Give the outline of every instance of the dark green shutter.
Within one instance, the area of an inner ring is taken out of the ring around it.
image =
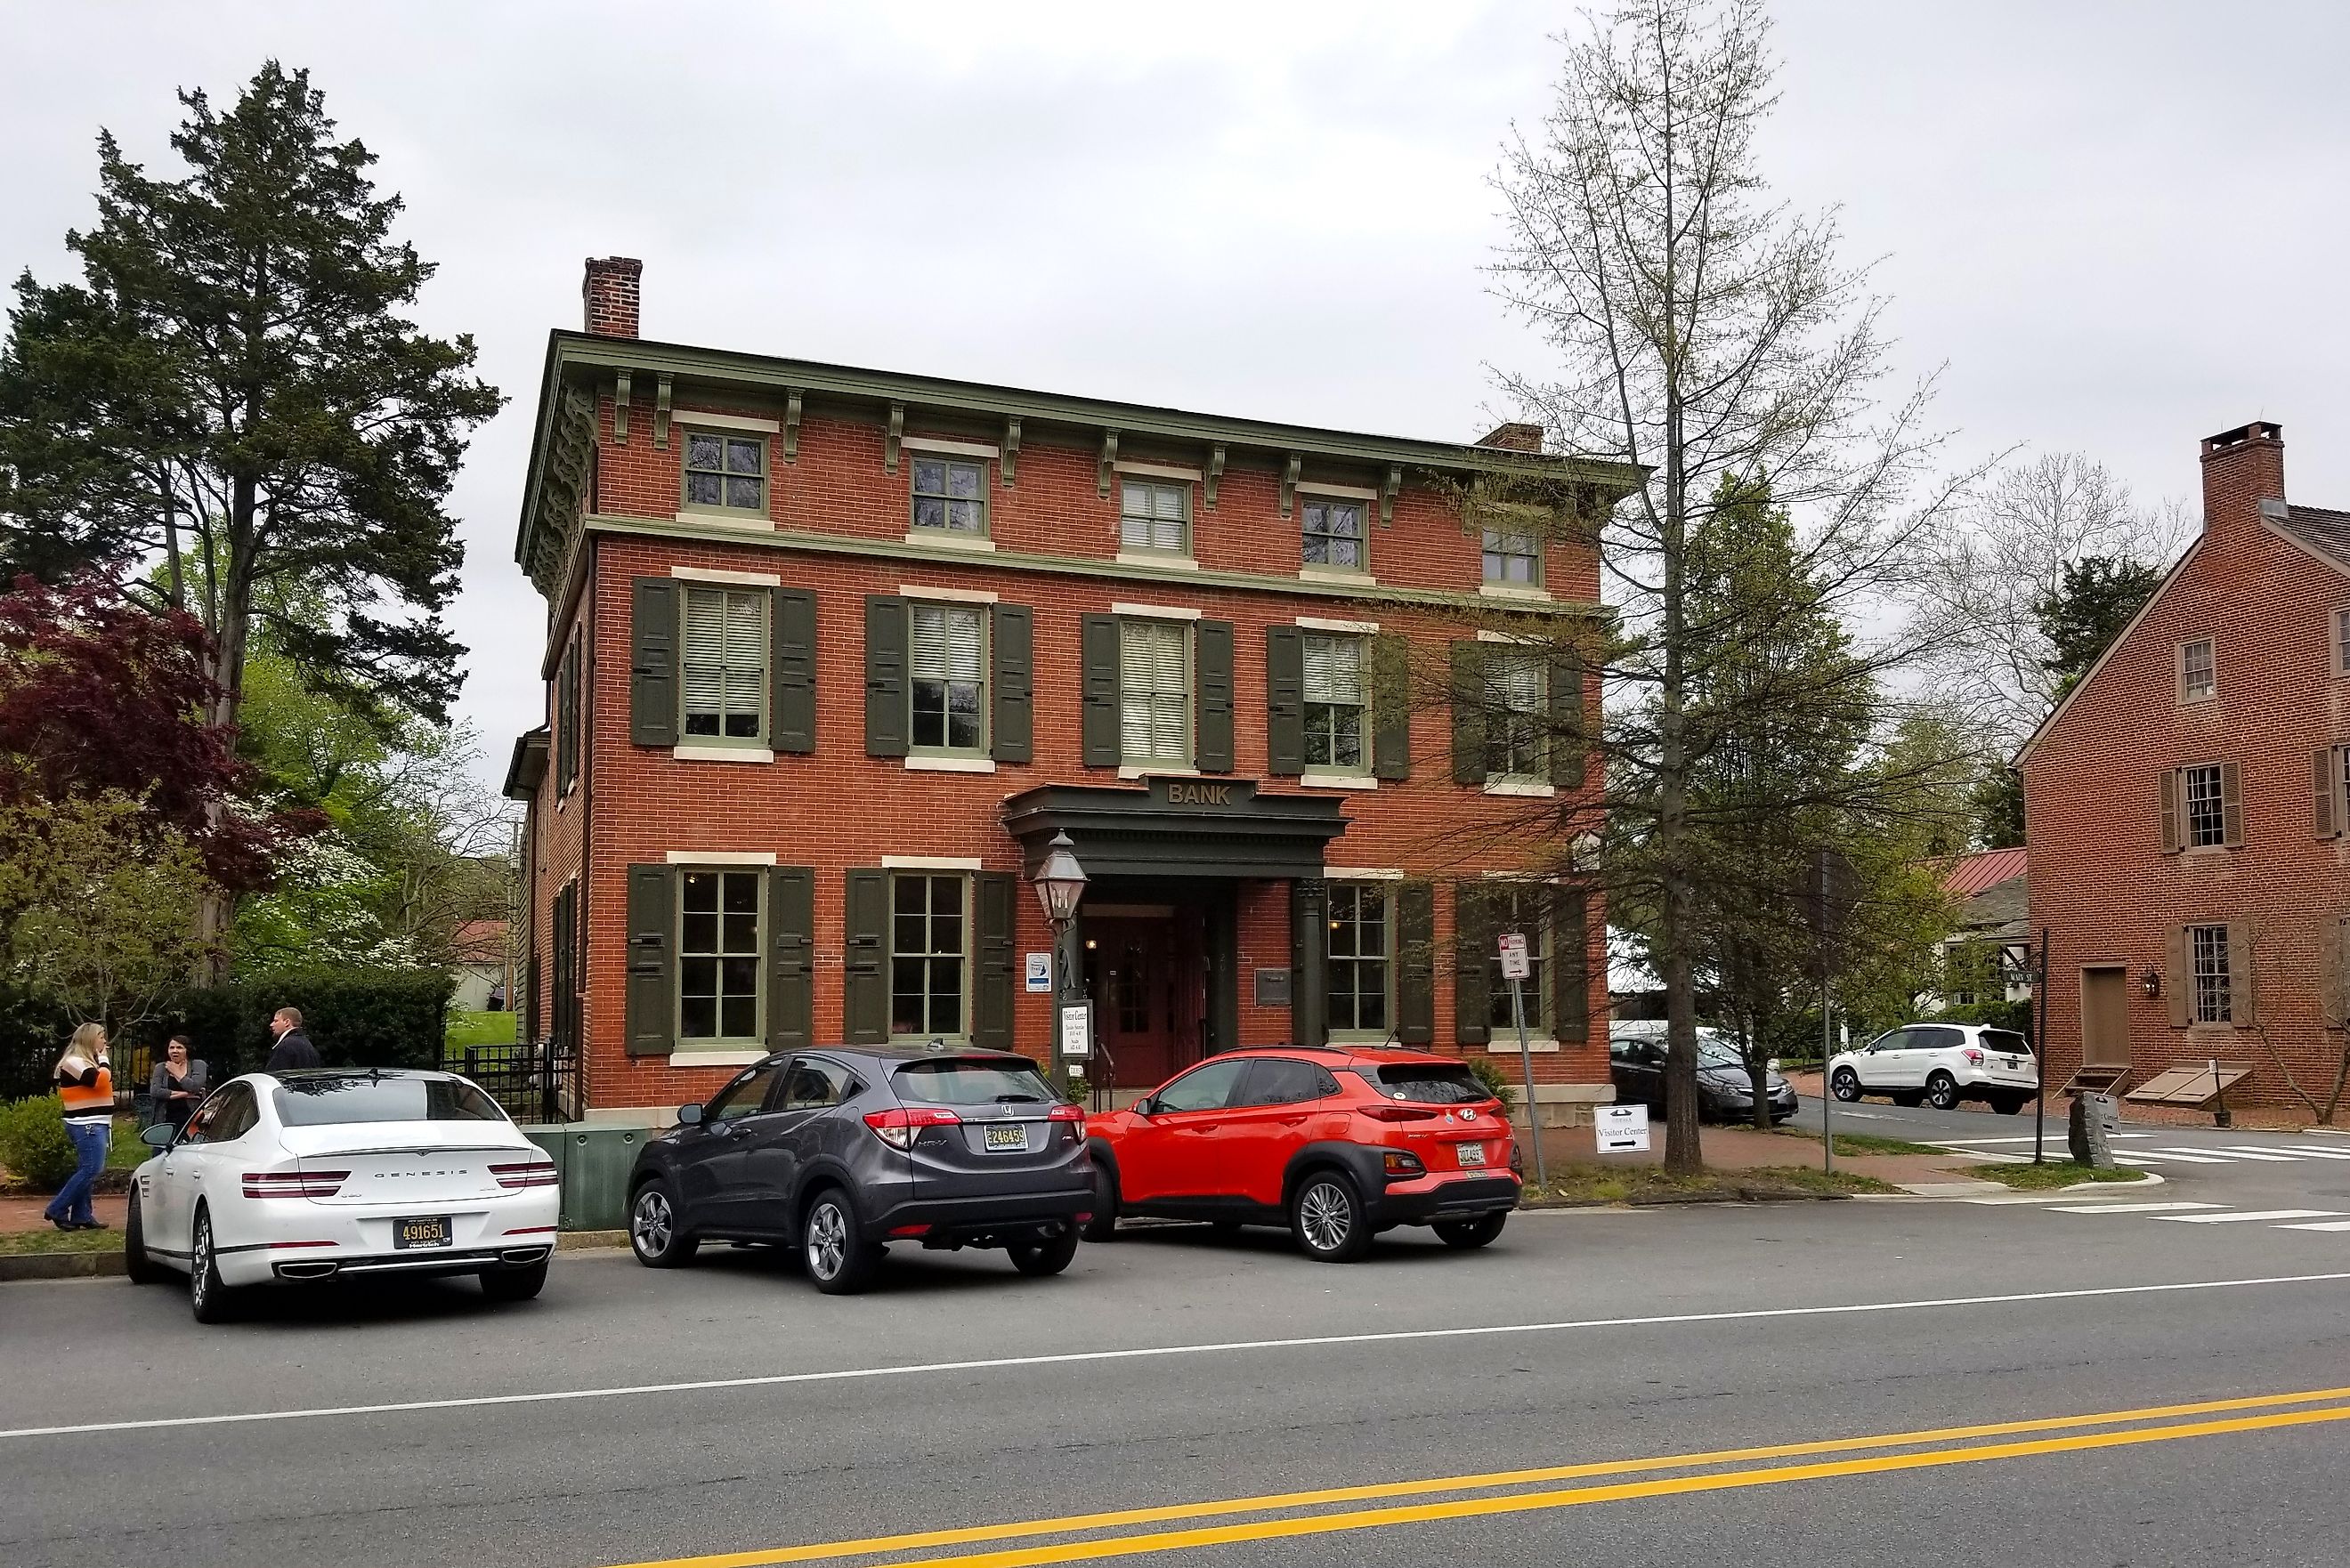
[[[816,596],[810,590],[788,588],[772,589],[772,666],[770,673],[770,730],[772,749],[778,753],[812,753],[816,749]]]
[[[1416,879],[1404,881],[1399,891],[1398,1039],[1404,1045],[1428,1045],[1434,1040],[1433,885],[1428,881]]]
[[[1193,640],[1195,666],[1195,765],[1203,773],[1229,773],[1233,767],[1234,635],[1232,622],[1203,619],[1196,624]]]
[[[909,680],[909,618],[906,599],[892,596],[868,596],[865,601],[866,643],[866,752],[870,756],[903,757],[910,750],[910,706]]]
[[[770,993],[767,999],[767,1041],[770,1050],[802,1049],[815,1044],[813,980],[815,872],[810,867],[776,867],[770,870],[767,880],[770,963]]]
[[[1454,1002],[1456,1042],[1462,1045],[1484,1045],[1490,1042],[1491,982],[1487,958],[1494,948],[1483,888],[1481,882],[1463,880],[1454,883]]]
[[[1410,742],[1411,695],[1409,682],[1409,642],[1403,636],[1389,634],[1375,638],[1372,647],[1373,773],[1378,779],[1401,781],[1409,777],[1411,769]]]
[[[972,1033],[973,1045],[1002,1050],[1014,1049],[1014,934],[1019,878],[1010,872],[982,872],[975,875],[975,935]]]
[[[556,675],[556,755],[558,795],[568,792],[577,777],[579,681],[577,665],[579,641],[576,636],[567,647]]]
[[[625,1036],[628,1055],[668,1055],[674,1044],[674,874],[667,865],[637,865],[629,867],[627,904],[628,928],[625,1003]]]
[[[1452,766],[1454,782],[1465,784],[1482,784],[1486,779],[1485,722],[1483,681],[1484,654],[1480,644],[1472,640],[1455,640],[1451,647],[1451,690],[1452,718]]]
[[[1271,625],[1266,628],[1268,772],[1274,775],[1301,775],[1305,768],[1304,680],[1303,633],[1294,626]]]
[[[991,754],[999,763],[1027,763],[1033,756],[1033,615],[1029,607],[998,604],[993,614]]]
[[[633,743],[650,746],[675,746],[679,741],[679,711],[677,667],[680,610],[676,583],[669,578],[638,577],[632,584],[630,714],[630,738]]]
[[[1555,1037],[1564,1044],[1587,1043],[1590,1024],[1587,896],[1583,890],[1555,887],[1551,894],[1553,1018]]]
[[[1587,743],[1584,732],[1584,665],[1578,654],[1569,651],[1552,659],[1549,674],[1549,756],[1551,783],[1562,789],[1580,789],[1586,781]]]
[[[889,1036],[889,992],[888,979],[888,934],[889,876],[879,870],[851,870],[847,873],[844,919],[844,1033],[848,1044],[886,1044]]]
[[[1297,879],[1291,883],[1292,963],[1292,1044],[1315,1047],[1326,1044],[1328,1033],[1327,990],[1328,909],[1326,883],[1317,879]]]
[[[1121,761],[1120,634],[1118,618],[1111,615],[1086,615],[1081,627],[1082,763],[1088,767],[1117,767]]]

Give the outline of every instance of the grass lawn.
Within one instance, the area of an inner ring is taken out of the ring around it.
[[[1748,1198],[1794,1197],[1897,1192],[1898,1189],[1874,1179],[1838,1172],[1832,1176],[1809,1168],[1783,1168],[1702,1173],[1694,1177],[1674,1177],[1655,1167],[1572,1166],[1551,1170],[1549,1186],[1540,1191],[1529,1185],[1526,1197],[1529,1203],[1588,1204],[1629,1203],[1635,1204]]]
[[[1899,1139],[1839,1132],[1835,1136],[1835,1152],[1840,1155],[1894,1155],[1909,1154],[1943,1155],[1950,1151]],[[1775,1129],[1782,1136],[1798,1137],[1815,1146],[1822,1140],[1817,1135],[1788,1128]]]
[[[2137,1182],[2145,1179],[2142,1172],[2127,1168],[2102,1170],[2064,1160],[2054,1160],[2036,1166],[2025,1164],[1987,1164],[1969,1168],[1967,1175],[2022,1189],[2050,1189],[2087,1182]]]
[[[45,1224],[39,1230],[0,1233],[0,1256],[68,1252],[72,1253],[118,1251],[123,1247],[121,1230],[59,1231]]]
[[[445,1035],[445,1046],[452,1051],[460,1051],[469,1046],[515,1044],[517,1032],[517,1015],[512,1012],[453,1012]]]

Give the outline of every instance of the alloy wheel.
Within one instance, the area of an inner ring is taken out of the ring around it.
[[[668,1251],[673,1236],[674,1218],[666,1195],[656,1188],[649,1188],[639,1196],[632,1220],[632,1231],[639,1251],[651,1256],[660,1256]]]
[[[846,1259],[847,1248],[847,1221],[840,1209],[830,1200],[819,1203],[810,1215],[807,1227],[806,1248],[807,1267],[817,1279],[829,1281],[838,1275]]]
[[[1319,1251],[1333,1252],[1344,1248],[1353,1226],[1352,1206],[1347,1194],[1334,1182],[1324,1180],[1315,1182],[1304,1192],[1299,1203],[1299,1223],[1310,1244]]]
[[[1837,1099],[1847,1103],[1856,1101],[1861,1097],[1860,1085],[1856,1075],[1849,1069],[1843,1069],[1835,1075],[1832,1086],[1834,1095]]]

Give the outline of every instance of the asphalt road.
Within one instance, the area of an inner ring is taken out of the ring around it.
[[[1305,1263],[1275,1237],[1167,1228],[1087,1250],[1060,1280],[1024,1282],[995,1256],[912,1256],[869,1298],[820,1298],[775,1254],[717,1251],[693,1270],[658,1274],[619,1254],[568,1254],[539,1303],[494,1310],[457,1282],[276,1295],[252,1322],[200,1329],[177,1291],[103,1281],[0,1285],[0,1559],[7,1564],[613,1564],[796,1561],[1013,1565],[1134,1555],[1178,1564],[1611,1563],[1647,1564],[2339,1564],[2350,1515],[2338,1479],[2350,1451],[2350,1235],[2261,1220],[2199,1224],[2114,1207],[1865,1202],[1520,1216],[1489,1252],[1456,1255],[1405,1231],[1351,1269]],[[2349,1210],[2350,1176],[2308,1162],[2271,1168],[2312,1210]]]

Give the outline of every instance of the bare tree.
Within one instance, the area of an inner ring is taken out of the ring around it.
[[[1765,708],[1884,707],[1884,676],[1930,645],[1936,628],[1898,610],[1925,535],[1974,474],[1930,480],[1945,438],[1924,424],[1930,383],[1887,399],[1887,349],[1864,273],[1838,264],[1834,214],[1800,214],[1769,202],[1753,140],[1776,101],[1767,21],[1758,0],[1635,0],[1603,16],[1587,16],[1571,38],[1555,106],[1539,128],[1513,138],[1498,177],[1510,234],[1495,270],[1498,292],[1546,337],[1556,362],[1548,374],[1503,376],[1509,400],[1543,421],[1569,451],[1648,465],[1647,486],[1596,524],[1613,627],[1564,639],[1530,623],[1520,635],[1550,639],[1554,670],[1586,670],[1608,715],[1597,746],[1605,784],[1563,795],[1544,825],[1563,846],[1595,834],[1598,846],[1574,871],[1613,898],[1647,908],[1646,948],[1668,1000],[1668,1168],[1699,1168],[1695,996],[1700,935],[1715,909],[1752,895],[1709,855],[1741,825],[1694,798],[1706,755]],[[1760,493],[1786,513],[1795,533],[1790,565],[1809,605],[1856,629],[1846,658],[1795,669],[1750,659],[1781,607],[1767,601],[1703,610],[1691,597],[1691,547],[1719,511]],[[1846,809],[1867,794],[1884,810],[1901,772],[1872,769],[1814,786],[1823,798],[1772,802],[1760,810]],[[1755,671],[1729,707],[1695,701],[1711,667],[1745,659]],[[1553,719],[1552,746],[1589,744],[1581,703]],[[1512,724],[1506,693],[1453,693],[1488,707],[1487,726]]]

